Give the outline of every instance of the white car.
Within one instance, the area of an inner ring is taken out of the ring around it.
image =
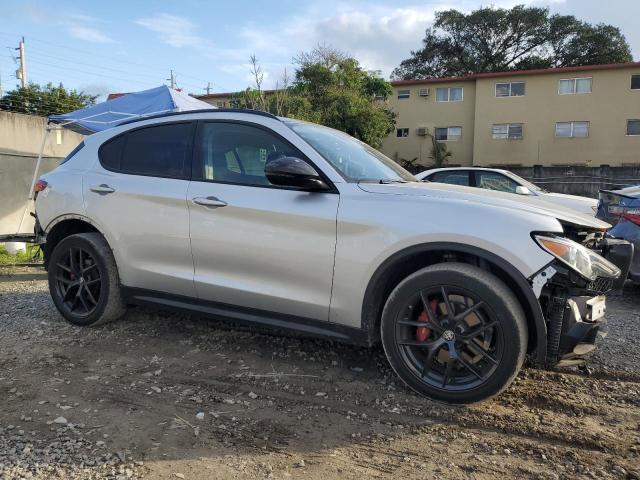
[[[416,175],[417,178],[423,181],[461,185],[500,191],[529,196],[549,203],[576,210],[584,214],[593,216],[597,210],[598,200],[586,197],[549,192],[509,171],[500,169],[475,167],[453,167],[426,170]]]

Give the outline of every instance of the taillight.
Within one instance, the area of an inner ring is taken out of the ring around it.
[[[47,181],[39,179],[36,183],[34,187],[34,201],[37,197],[38,193],[46,189],[48,185]]]
[[[48,183],[44,180],[38,180],[35,185],[34,188],[35,192],[40,192],[44,190],[45,190],[48,185]]]
[[[640,225],[640,208],[630,208],[632,209],[627,209],[621,216],[621,217],[626,219],[637,225]]]

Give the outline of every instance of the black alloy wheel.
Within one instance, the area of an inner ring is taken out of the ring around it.
[[[400,312],[397,318],[395,340],[406,364],[423,381],[437,389],[459,391],[475,388],[489,378],[499,364],[503,354],[504,342],[501,325],[495,320],[495,316],[485,303],[472,293],[449,285],[424,289],[414,295]]]
[[[384,349],[391,366],[401,379],[412,389],[435,400],[456,404],[463,404],[486,400],[506,389],[517,375],[527,353],[528,335],[526,320],[521,304],[506,284],[490,272],[473,265],[451,262],[446,262],[423,268],[401,281],[390,294],[383,309],[381,323],[381,336]]]
[[[115,320],[125,314],[126,306],[121,296],[119,277],[113,253],[103,236],[95,232],[72,234],[61,240],[55,247],[48,260],[49,289],[54,303],[58,310],[67,321],[77,326],[94,326]]]
[[[91,315],[96,309],[101,296],[102,277],[96,261],[90,253],[82,248],[71,246],[52,267],[55,271],[55,281],[56,289],[62,304],[69,314],[79,317],[85,317]]]

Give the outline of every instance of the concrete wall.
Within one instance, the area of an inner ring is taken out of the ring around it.
[[[46,124],[46,118],[13,113],[0,112],[0,235],[23,233],[32,233],[34,220],[28,213],[33,210],[32,202],[28,201],[29,190],[41,146]],[[54,169],[65,156],[82,141],[83,136],[67,130],[55,130],[49,134],[44,150],[44,155],[39,174],[43,174]]]

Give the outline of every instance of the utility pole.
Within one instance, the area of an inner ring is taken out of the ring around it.
[[[2,98],[4,94],[2,84],[2,80],[1,71],[0,74],[0,99]]]
[[[25,59],[25,44],[24,37],[22,37],[18,48],[15,49],[19,51],[19,56],[20,66],[17,72],[16,71],[16,75],[20,80],[22,88],[25,88],[27,84],[26,66]]]
[[[207,87],[203,90],[205,90],[207,95],[209,95],[211,90],[211,82],[207,82]]]
[[[170,81],[170,85],[171,89],[176,89],[176,78],[174,74],[173,70],[170,70],[170,78],[169,78],[165,80]]]

